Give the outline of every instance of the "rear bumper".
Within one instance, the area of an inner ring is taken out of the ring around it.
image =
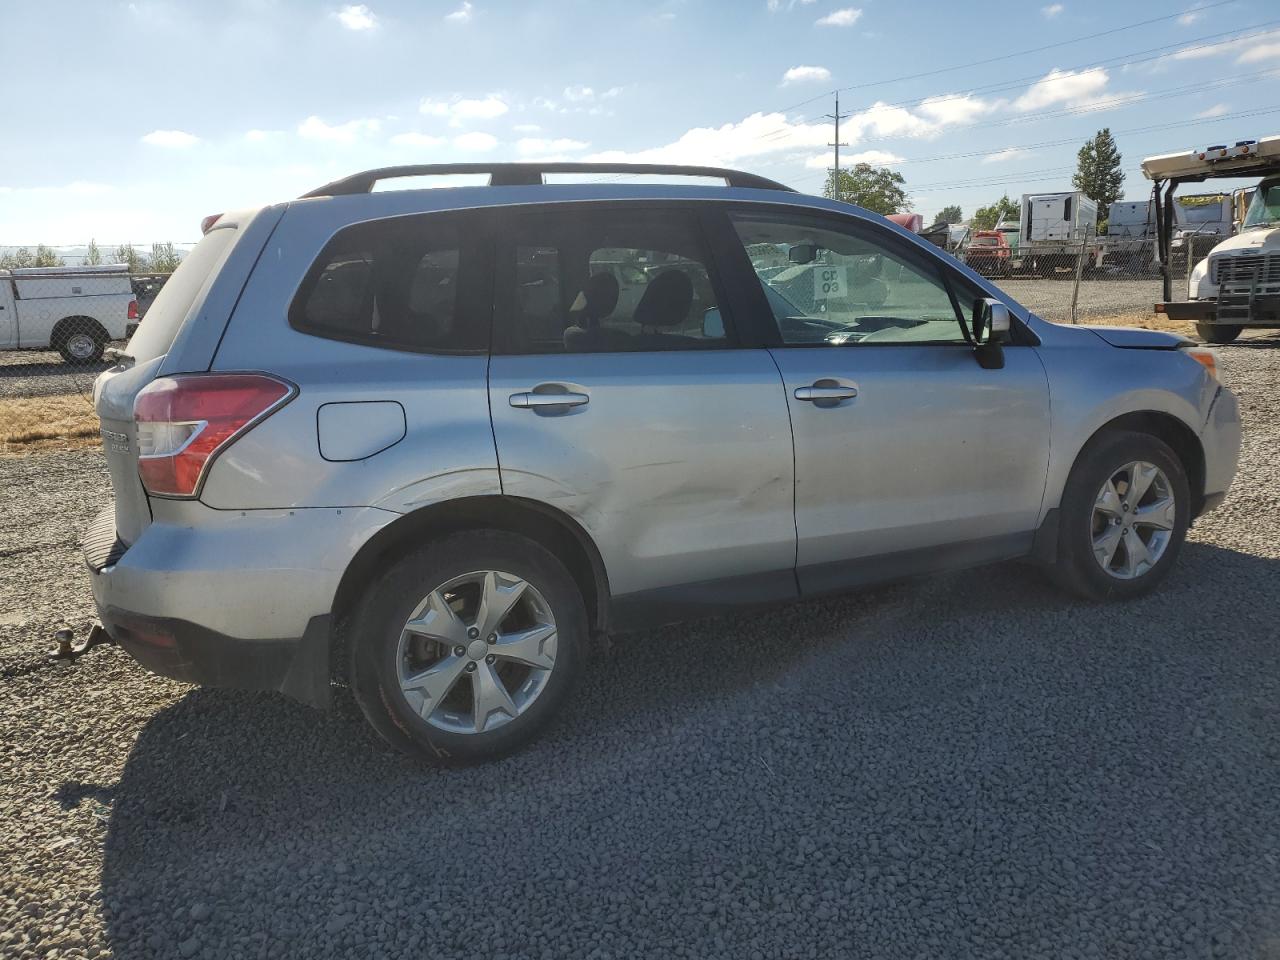
[[[203,685],[286,692],[306,702],[323,704],[328,698],[328,618],[341,576],[361,544],[398,515],[373,508],[219,511],[196,502],[154,501],[155,518],[133,544],[125,545],[115,535],[113,509],[102,512],[85,534],[83,545],[99,616],[109,634],[143,665],[162,675]]]
[[[1225,294],[1216,299],[1159,302],[1154,305],[1155,313],[1162,313],[1173,319],[1199,323],[1247,326],[1272,327],[1280,326],[1280,295],[1252,296],[1248,294]]]

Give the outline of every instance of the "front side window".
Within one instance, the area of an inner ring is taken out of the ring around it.
[[[728,344],[710,265],[696,221],[678,212],[634,211],[587,211],[569,209],[549,213],[515,214],[504,233],[510,245],[499,251],[499,286],[496,302],[500,349],[510,353],[591,353],[706,349]]]
[[[334,236],[311,269],[291,307],[290,322],[296,328],[313,335],[399,349],[446,352],[484,350],[488,340],[486,318],[463,310],[459,297],[465,249],[457,222],[445,217],[426,215],[371,221],[350,226]]]
[[[870,232],[845,232],[811,221],[734,216],[734,226],[763,289],[784,345],[835,345],[917,343],[966,343],[965,331],[938,268],[923,259],[901,254],[878,242]]]

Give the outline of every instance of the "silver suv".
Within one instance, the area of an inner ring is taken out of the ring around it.
[[[389,168],[357,174],[287,203],[207,218],[204,237],[158,297],[118,365],[100,376],[95,391],[115,497],[84,538],[97,606],[108,633],[154,672],[200,684],[279,691],[324,706],[333,681],[348,685],[373,727],[395,746],[443,763],[495,756],[527,742],[566,700],[593,635],[821,595],[877,581],[1016,558],[1039,560],[1066,588],[1094,601],[1146,593],[1168,574],[1192,520],[1221,503],[1235,472],[1240,436],[1237,401],[1216,379],[1212,354],[1165,332],[1056,326],[1031,315],[975,272],[878,216],[743,173],[712,168],[502,164]],[[544,174],[642,173],[716,178],[720,183],[547,183]],[[374,191],[397,178],[484,171],[489,186]]]

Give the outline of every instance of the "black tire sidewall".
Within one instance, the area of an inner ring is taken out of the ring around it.
[[[1135,597],[1153,590],[1168,574],[1178,556],[1190,522],[1190,488],[1184,467],[1172,449],[1156,436],[1130,431],[1112,431],[1093,439],[1080,454],[1068,480],[1060,511],[1059,536],[1059,572],[1073,590],[1089,598],[1103,600]],[[1169,480],[1176,503],[1174,531],[1164,553],[1152,569],[1132,580],[1119,580],[1102,570],[1093,554],[1092,518],[1096,497],[1105,479],[1132,461],[1146,461],[1159,467]]]
[[[501,757],[528,743],[540,733],[573,689],[587,647],[588,625],[581,592],[563,564],[545,548],[520,536],[496,531],[476,531],[450,535],[400,557],[370,588],[352,621],[350,635],[352,691],[372,726],[386,741],[405,752],[445,766]],[[402,626],[418,603],[435,587],[467,572],[492,569],[501,570],[526,580],[540,592],[550,606],[557,625],[557,661],[545,688],[521,716],[482,734],[458,734],[436,728],[419,716],[402,697],[397,676],[396,654]]]
[[[1243,330],[1243,326],[1238,325],[1197,324],[1197,334],[1205,341],[1212,344],[1228,344],[1237,339]]]

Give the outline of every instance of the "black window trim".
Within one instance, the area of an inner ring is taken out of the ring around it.
[[[493,296],[494,257],[490,210],[482,209],[417,212],[357,220],[344,224],[333,232],[318,252],[292,295],[287,312],[289,326],[302,334],[322,339],[400,352],[434,356],[487,356],[491,351],[493,330]],[[455,317],[470,316],[476,326],[484,330],[482,346],[454,349],[437,346],[429,346],[358,333],[348,333],[312,324],[305,319],[305,292],[309,293],[327,265],[327,256],[346,231],[374,224],[410,220],[450,222],[458,233],[459,287],[454,309]]]
[[[751,307],[742,311],[748,321],[760,319],[752,325],[762,347],[791,349],[819,349],[868,347],[885,348],[930,346],[972,349],[971,317],[964,314],[957,291],[957,281],[973,288],[971,281],[926,251],[917,249],[890,229],[866,219],[794,204],[724,200],[703,202],[714,205],[732,241],[731,249],[726,243],[726,261],[733,277],[739,278],[732,286],[742,290]],[[808,221],[815,226],[866,238],[870,242],[881,245],[923,273],[934,274],[949,297],[964,339],[959,341],[878,341],[847,344],[784,343],[751,262],[733,224],[734,216],[744,219],[750,218],[801,223]],[[1012,335],[1007,347],[1034,345],[1033,335],[1014,316]],[[977,288],[980,298],[987,295]]]
[[[490,339],[492,356],[578,356],[676,353],[696,353],[708,350],[739,350],[753,347],[742,335],[738,314],[733,308],[733,286],[725,269],[720,250],[724,240],[707,227],[707,200],[681,200],[637,198],[625,199],[561,201],[510,205],[494,208],[493,234],[496,238],[493,253],[492,329]],[[536,354],[521,353],[510,347],[509,331],[503,328],[506,321],[499,308],[503,295],[498,285],[503,272],[501,261],[513,257],[515,246],[508,238],[512,237],[511,218],[543,216],[558,214],[607,212],[611,210],[644,213],[668,211],[685,215],[706,258],[709,276],[725,330],[724,344],[708,340],[708,346],[676,350],[650,351],[602,351],[587,353],[558,353]]]

